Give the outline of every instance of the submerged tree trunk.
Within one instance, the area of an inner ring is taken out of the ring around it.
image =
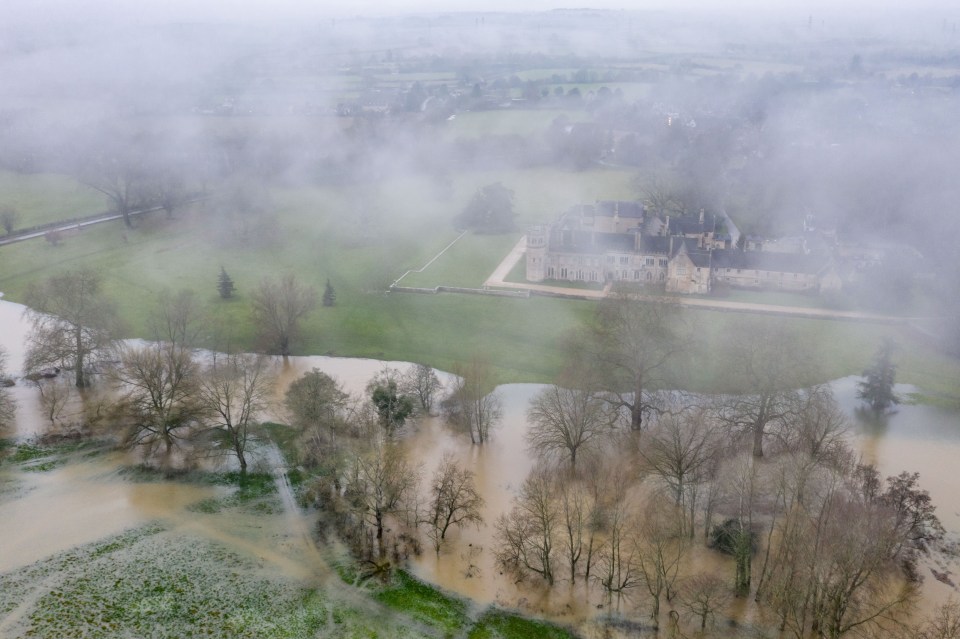
[[[753,455],[755,458],[759,458],[763,457],[763,443],[764,429],[763,425],[759,423],[755,423],[753,429]]]
[[[643,419],[643,380],[642,376],[637,376],[634,396],[631,408],[631,428],[634,430],[641,430]]]
[[[244,451],[242,447],[239,442],[235,442],[235,452],[238,458],[240,466],[240,471],[241,475],[246,475],[247,471],[247,463]]]
[[[749,593],[751,584],[751,537],[750,532],[741,528],[736,537],[734,549],[735,553],[736,573],[735,588],[737,596],[744,596]]]
[[[78,326],[75,329],[75,345],[76,349],[75,376],[75,384],[78,388],[82,388],[86,386],[86,382],[84,374],[83,365],[82,327]]]
[[[770,419],[770,407],[771,397],[768,395],[762,395],[757,414],[752,427],[753,441],[753,457],[758,458],[763,457],[763,440],[767,423]]]

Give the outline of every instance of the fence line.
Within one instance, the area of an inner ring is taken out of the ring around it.
[[[531,297],[531,291],[527,290],[504,290],[460,287],[444,286],[442,285],[431,288],[421,287],[408,287],[391,285],[388,292],[419,294],[457,293],[500,297],[519,298],[525,299]]]

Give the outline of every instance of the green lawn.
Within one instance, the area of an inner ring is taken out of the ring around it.
[[[445,636],[454,636],[470,624],[466,601],[446,595],[435,588],[413,577],[403,570],[397,570],[392,576],[392,582],[374,595],[374,599],[390,608],[404,612],[420,622],[440,629]]]
[[[690,296],[702,299],[716,300],[747,303],[764,304],[794,307],[815,308],[831,308],[824,299],[816,295],[769,290],[762,291],[731,289],[726,293],[720,296],[702,295]]]
[[[125,230],[120,223],[108,223],[68,237],[56,248],[37,240],[0,248],[0,289],[12,300],[21,300],[30,283],[62,270],[91,266],[103,272],[105,289],[117,302],[127,335],[149,337],[147,327],[158,289],[193,289],[213,316],[208,339],[218,324],[226,328],[234,342],[252,348],[254,341],[246,295],[264,277],[291,272],[320,291],[328,276],[337,291],[337,307],[318,309],[307,319],[298,352],[404,359],[427,362],[445,368],[481,349],[494,359],[506,379],[547,379],[558,365],[555,338],[589,312],[590,307],[553,300],[515,300],[446,295],[428,298],[384,293],[388,285],[405,270],[423,265],[455,237],[451,220],[478,186],[499,180],[516,190],[516,208],[522,219],[539,219],[554,206],[567,205],[592,184],[604,191],[606,183],[627,188],[629,179],[623,173],[598,171],[566,175],[557,171],[531,171],[511,173],[482,172],[457,178],[452,200],[436,200],[425,180],[396,180],[366,192],[316,188],[275,191],[274,201],[285,244],[280,248],[242,248],[221,242],[222,229],[208,222],[211,213],[202,204],[169,223],[162,215],[140,221],[134,231]],[[516,239],[509,236],[475,236],[470,264],[477,264],[475,275],[465,268],[457,275],[459,283],[482,282]],[[214,288],[222,265],[238,286],[236,299],[222,301]],[[555,192],[544,198],[537,195],[555,182],[565,182],[567,197]],[[371,209],[370,218],[365,227],[349,214],[360,206]],[[536,327],[546,322],[553,328],[546,332]],[[482,255],[484,245],[491,249],[490,255]]]
[[[440,257],[421,273],[410,273],[399,283],[403,286],[424,287],[434,287],[440,285],[476,288],[481,288],[485,279],[490,275],[503,258],[517,242],[521,234],[513,233],[498,235],[481,235],[469,233],[459,240]]]
[[[25,174],[0,171],[0,209],[11,207],[19,213],[19,219],[14,229],[29,227],[50,222],[95,214],[110,209],[105,196],[79,183],[71,177],[54,174]]]
[[[528,283],[526,276],[526,256],[520,258],[504,279],[504,281],[514,283]]]
[[[490,608],[485,612],[471,629],[468,635],[468,639],[571,639],[576,636],[565,629],[552,624]]]
[[[19,302],[30,284],[59,271],[92,265],[103,273],[105,289],[115,299],[128,336],[150,337],[147,327],[159,289],[193,289],[212,318],[206,338],[209,346],[216,328],[226,331],[234,344],[253,349],[254,333],[249,318],[248,294],[263,277],[291,273],[320,291],[328,276],[337,292],[337,306],[317,309],[303,322],[303,338],[295,352],[416,361],[450,370],[456,362],[482,350],[496,365],[502,381],[550,381],[562,364],[562,337],[592,314],[594,302],[542,298],[520,299],[451,294],[425,295],[386,293],[387,286],[407,269],[421,267],[456,236],[450,221],[478,186],[499,180],[514,190],[519,227],[548,219],[573,202],[629,197],[631,173],[616,171],[561,172],[554,170],[475,173],[457,176],[452,199],[437,199],[427,180],[393,180],[362,190],[315,188],[277,190],[273,195],[283,243],[278,247],[246,248],[222,243],[223,228],[210,221],[212,213],[202,204],[171,222],[161,215],[139,221],[136,229],[127,232],[119,222],[101,225],[67,237],[59,248],[34,240],[0,248],[0,291]],[[921,386],[928,395],[957,397],[959,365],[897,327],[836,321],[769,317],[758,320],[791,326],[822,360],[821,381],[863,371],[882,337],[891,336],[901,345],[899,380]],[[480,285],[515,242],[516,235],[491,236],[467,235],[449,254],[407,285]],[[715,355],[732,325],[744,321],[744,314],[695,310],[687,311],[699,340],[687,387],[697,390],[727,390],[724,363]],[[215,284],[222,265],[237,285],[237,298],[225,301],[218,297]],[[367,209],[369,219],[361,224],[354,212]]]
[[[573,639],[574,635],[565,629],[553,624],[518,615],[492,607],[485,609],[474,622],[470,619],[467,601],[444,593],[432,586],[419,580],[402,570],[394,571],[389,583],[373,595],[374,599],[388,607],[410,616],[415,620],[439,631],[446,637],[462,636],[466,633],[467,639]]]

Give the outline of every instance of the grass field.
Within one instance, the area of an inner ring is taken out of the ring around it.
[[[399,283],[404,286],[423,287],[433,287],[441,285],[463,287],[480,288],[485,280],[519,239],[521,233],[513,233],[497,235],[482,235],[467,233],[426,269],[419,273],[410,273]]]
[[[448,595],[398,570],[387,585],[369,584],[361,588],[337,582],[311,586],[265,567],[252,556],[182,530],[172,530],[158,523],[142,527],[74,549],[0,576],[0,614],[20,617],[4,629],[4,637],[185,637],[279,639],[402,637],[438,639],[455,636],[508,639],[571,639],[574,635],[554,625],[490,607],[473,619],[466,601]],[[271,515],[271,508],[245,512]]]
[[[65,219],[95,214],[110,209],[105,196],[79,183],[68,176],[52,174],[23,174],[0,171],[0,210],[9,206],[18,211],[19,219],[13,230]],[[0,236],[4,232],[0,228]]]
[[[0,633],[5,637],[185,637],[283,639],[398,637],[423,638],[465,637],[570,639],[574,636],[561,627],[496,608],[479,606],[420,581],[402,569],[394,570],[387,581],[358,578],[362,567],[327,545],[317,547],[327,559],[305,570],[291,570],[290,562],[301,559],[299,546],[283,541],[288,522],[272,475],[193,471],[174,480],[164,478],[159,470],[122,466],[116,475],[128,483],[214,485],[224,488],[219,494],[185,507],[196,528],[164,520],[149,522],[0,574]],[[27,495],[18,490],[18,472],[46,472],[109,450],[94,440],[43,446],[0,439],[0,467],[8,471],[0,490],[0,505]],[[275,551],[266,558],[258,553],[269,546]]]
[[[233,342],[247,349],[256,346],[249,314],[248,294],[263,277],[291,273],[320,291],[328,277],[337,292],[337,306],[317,309],[303,322],[303,337],[295,352],[405,360],[425,363],[447,370],[480,350],[497,366],[501,381],[550,381],[562,365],[561,344],[565,334],[592,315],[594,302],[542,298],[516,299],[447,294],[425,296],[385,293],[387,286],[408,269],[421,267],[457,236],[450,221],[478,186],[500,180],[514,191],[519,226],[552,218],[559,210],[579,201],[630,197],[632,173],[619,171],[560,172],[553,169],[509,172],[482,172],[457,176],[451,199],[437,199],[428,180],[399,179],[363,190],[311,188],[276,190],[272,199],[282,233],[279,247],[251,248],[222,243],[223,229],[211,222],[212,212],[200,205],[171,222],[160,216],[142,220],[134,231],[125,231],[120,223],[105,224],[70,236],[57,248],[38,240],[0,248],[0,288],[10,300],[21,301],[30,284],[59,271],[90,266],[102,271],[106,291],[115,299],[128,336],[150,337],[147,328],[159,289],[193,289],[210,315],[208,341],[219,325]],[[902,346],[899,381],[916,384],[933,397],[956,397],[960,370],[958,363],[917,340],[898,327],[845,322],[771,317],[758,320],[791,326],[822,362],[822,381],[863,371],[882,337],[891,336]],[[428,270],[402,282],[411,286],[457,285],[478,287],[515,242],[517,235],[487,236],[468,234]],[[715,356],[731,326],[744,320],[743,314],[693,310],[688,312],[699,344],[687,386],[696,390],[726,390],[724,364]],[[235,299],[221,300],[215,284],[222,265],[238,286]],[[358,206],[369,213],[362,225],[357,220]]]

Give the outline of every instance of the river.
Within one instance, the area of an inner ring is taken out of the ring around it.
[[[0,490],[0,538],[4,545],[0,558],[1,573],[71,547],[93,541],[157,518],[206,533],[210,537],[259,556],[279,568],[302,577],[304,569],[325,572],[316,553],[300,550],[277,552],[277,535],[288,537],[293,545],[304,539],[307,519],[290,514],[291,504],[258,534],[238,534],[229,527],[249,525],[187,510],[187,506],[216,492],[214,488],[175,483],[137,483],[125,481],[116,473],[124,458],[120,455],[39,473],[0,472],[0,481],[15,485],[15,490]],[[498,388],[503,404],[503,418],[485,446],[472,446],[466,436],[451,431],[438,417],[425,418],[409,426],[403,441],[409,455],[420,464],[424,483],[447,451],[473,471],[484,500],[484,526],[453,530],[438,559],[428,544],[412,564],[413,571],[425,579],[483,603],[496,602],[509,607],[520,606],[562,621],[575,621],[593,615],[598,597],[562,586],[550,590],[524,585],[522,590],[496,568],[491,547],[494,520],[506,510],[532,464],[524,445],[527,402],[542,386],[534,384],[508,384]],[[865,420],[857,414],[856,377],[835,380],[831,387],[850,419],[852,436],[865,460],[876,464],[884,477],[906,470],[921,473],[921,486],[929,491],[952,540],[960,537],[960,493],[953,466],[960,461],[960,413],[928,405],[903,405],[881,421]],[[325,357],[293,357],[278,367],[279,397],[286,386],[304,372],[316,367],[339,380],[349,392],[361,394],[368,380],[386,365],[405,370],[408,363]],[[24,307],[0,300],[0,344],[8,352],[7,373],[16,377],[21,372],[26,325],[21,316]],[[42,432],[48,425],[38,409],[37,390],[21,380],[12,390],[19,405],[13,436],[23,438]],[[922,568],[924,608],[948,600],[957,590],[932,578],[929,559]],[[937,570],[960,574],[957,559],[937,558]],[[698,560],[723,565],[713,553],[702,552]],[[905,396],[913,389],[899,386],[898,391]]]

